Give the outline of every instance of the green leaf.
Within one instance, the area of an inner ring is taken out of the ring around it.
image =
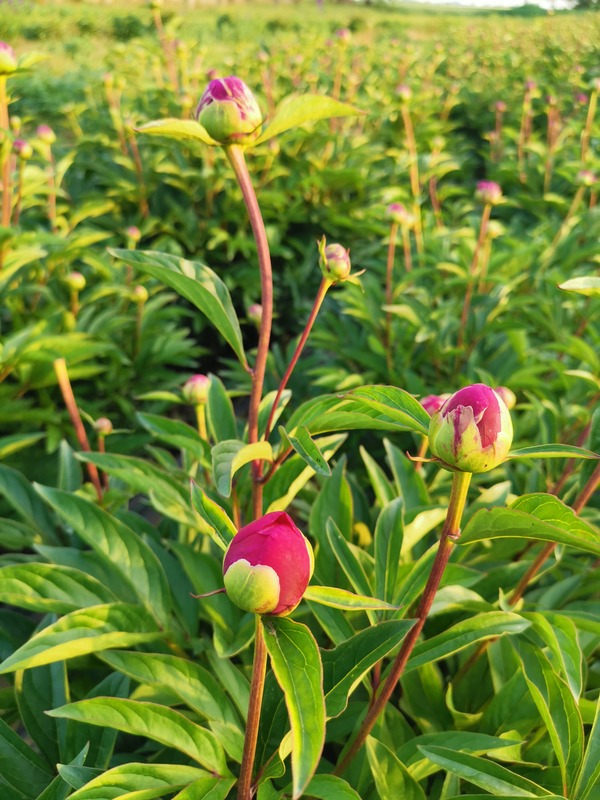
[[[0,494],[5,496],[6,500],[25,521],[41,535],[44,543],[52,545],[60,544],[56,534],[55,525],[47,508],[35,491],[28,480],[18,471],[4,465],[0,465]]]
[[[557,457],[591,459],[598,459],[600,457],[597,453],[579,447],[558,443],[552,444],[536,445],[509,451],[507,458],[514,460],[518,459],[541,458],[552,458]]]
[[[76,800],[132,800],[150,800],[181,789],[199,778],[218,780],[198,768],[182,765],[127,763],[103,773],[89,782],[70,797]]]
[[[577,628],[573,620],[562,614],[547,612],[522,612],[522,616],[533,624],[528,634],[535,632],[542,640],[544,645],[549,648],[554,658],[553,665],[559,667],[563,678],[567,683],[576,701],[580,698],[583,686],[583,663],[584,657],[578,637]],[[530,638],[537,644],[535,637]]]
[[[157,629],[156,623],[144,609],[138,606],[121,603],[101,605],[79,610],[71,613],[39,632],[2,662],[0,666],[0,674],[81,656],[111,648],[130,647],[139,643],[153,641],[165,635]]]
[[[302,426],[296,429],[295,434],[288,434],[284,427],[280,426],[279,431],[283,439],[288,441],[290,445],[299,456],[313,469],[315,473],[328,477],[331,475],[331,469],[320,450],[318,446],[312,438],[306,427]]]
[[[49,665],[20,671],[15,674],[14,689],[21,722],[25,726],[28,735],[50,764],[56,764],[66,752],[65,742],[66,734],[66,723],[52,719],[45,714],[46,711],[67,701],[68,684],[65,661]]]
[[[138,413],[137,417],[146,430],[159,440],[188,452],[194,459],[201,461],[209,452],[208,445],[201,438],[195,429],[183,421],[172,419],[158,415]]]
[[[52,781],[52,773],[42,758],[0,717],[0,764],[2,768],[0,772],[0,791],[3,786],[13,790],[23,796],[29,798],[34,798]]]
[[[151,251],[135,251],[123,249],[109,250],[116,257],[154,277],[186,299],[202,312],[230,345],[244,368],[247,364],[239,322],[227,287],[217,274],[207,266],[172,255]]]
[[[347,782],[338,776],[323,774],[318,774],[313,777],[307,787],[305,794],[309,797],[321,800],[362,800],[357,793]]]
[[[305,790],[318,765],[325,738],[325,704],[322,685],[322,667],[318,647],[312,634],[306,626],[286,618],[267,617],[263,619],[265,640],[276,678],[284,693],[291,725],[292,747],[293,798],[299,798]]]
[[[143,134],[157,136],[162,136],[180,141],[193,142],[211,145],[219,144],[211,137],[200,123],[195,120],[187,120],[176,118],[166,118],[146,123],[136,128],[136,132]]]
[[[566,683],[555,673],[547,658],[540,649],[524,642],[520,642],[517,651],[523,665],[524,674],[532,697],[545,724],[561,771],[564,795],[570,797],[582,762],[584,736],[582,719],[576,702]]]
[[[357,556],[353,547],[342,534],[333,519],[329,518],[326,524],[326,533],[328,542],[338,562],[353,588],[360,595],[366,597],[372,596],[372,590],[363,567]],[[378,622],[374,612],[367,612],[372,625]]]
[[[574,800],[586,800],[589,796],[594,788],[600,780],[600,697],[596,703],[596,712],[590,733],[588,739],[584,757],[578,777],[573,795]]]
[[[210,381],[208,393],[208,400],[206,408],[207,416],[207,422],[210,434],[213,440],[217,442],[229,439],[235,439],[237,436],[237,429],[235,415],[233,405],[229,396],[222,382],[217,376],[210,374]]]
[[[346,590],[330,587],[315,585],[307,588],[303,596],[305,600],[317,603],[331,607],[349,611],[372,610],[384,610],[395,611],[399,608],[385,601],[374,598],[368,596],[358,595]]]
[[[32,433],[30,434],[16,434],[0,437],[0,459],[4,459],[13,454],[39,441],[45,437],[46,433]]]
[[[137,736],[146,737],[179,751],[217,775],[229,776],[223,749],[214,734],[193,722],[184,715],[166,706],[120,698],[98,697],[69,704],[48,712],[52,716],[74,720],[94,725],[108,727]]]
[[[588,296],[600,296],[600,277],[594,276],[583,276],[565,281],[557,286],[562,290],[576,292]]]
[[[34,611],[46,612],[67,613],[84,607],[113,602],[117,599],[112,592],[96,579],[79,570],[60,565],[30,562],[21,564],[7,566],[0,569],[0,602]]]
[[[137,682],[154,686],[167,688],[175,693],[192,709],[209,720],[215,720],[226,723],[237,723],[238,717],[231,703],[224,694],[221,687],[211,673],[195,662],[171,655],[130,651],[104,651],[100,657],[114,669],[129,676]]]
[[[217,443],[212,449],[213,471],[217,491],[224,497],[229,497],[231,493],[233,476],[243,466],[255,460],[262,460],[273,461],[273,455],[271,445],[265,441],[248,444],[238,440],[226,440]]]
[[[236,532],[236,527],[225,511],[204,492],[196,483],[192,482],[191,489],[191,493],[192,505],[205,522],[209,525],[213,532],[213,540],[225,551]]]
[[[141,537],[130,528],[94,503],[81,496],[49,487],[36,486],[37,491],[97,554],[101,556],[122,579],[132,587],[147,609],[152,614],[165,626],[169,625],[171,596],[166,576],[157,556]]]
[[[420,751],[433,763],[453,774],[487,791],[494,796],[537,797],[546,797],[552,795],[546,789],[500,765],[475,755],[458,752],[448,748],[429,745],[419,747]]]
[[[514,634],[522,632],[532,624],[516,613],[499,611],[492,611],[479,614],[461,621],[439,634],[417,644],[413,650],[406,667],[405,673],[453,654],[476,642],[500,636],[504,634]]]
[[[306,123],[334,117],[354,116],[365,113],[350,105],[326,96],[311,94],[287,97],[278,107],[272,120],[259,137],[253,142],[253,146],[266,141],[286,131],[300,126]]]
[[[66,800],[67,795],[70,793],[71,789],[59,773],[53,780],[35,800]],[[87,743],[78,755],[72,760],[68,766],[78,766],[82,765],[87,756],[89,748]],[[59,770],[61,765],[57,764]]]
[[[395,597],[397,577],[403,540],[403,502],[401,498],[397,498],[383,508],[377,520],[374,537],[375,573],[375,594],[391,603]]]
[[[324,686],[327,714],[329,718],[336,717],[344,711],[347,706],[349,696],[371,668],[401,643],[403,639],[415,622],[411,620],[389,620],[367,628],[352,636],[333,649],[322,651]]]
[[[497,507],[489,510],[480,510],[469,520],[457,543],[464,545],[493,538],[513,538],[556,542],[574,547],[600,556],[600,539],[595,528],[583,521],[566,505],[556,497],[546,494],[523,495],[508,508]]]
[[[229,796],[230,791],[235,782],[235,778],[222,778],[214,776],[210,776],[198,780],[191,784],[185,789],[172,798],[175,800],[226,800]]]
[[[379,798],[396,798],[404,800],[426,800],[425,794],[420,786],[412,777],[406,768],[393,752],[384,744],[371,736],[366,740],[366,750],[369,763]]]

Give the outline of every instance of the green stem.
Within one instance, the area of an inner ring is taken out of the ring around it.
[[[255,365],[252,374],[252,382],[248,418],[248,443],[258,442],[258,419],[270,342],[273,308],[273,288],[270,252],[264,223],[245,159],[243,147],[234,144],[224,148],[227,157],[234,171],[247,208],[257,248],[261,280],[261,294],[262,314]],[[262,462],[253,462],[253,511],[255,519],[262,515],[262,484],[260,480],[262,471]]]
[[[11,208],[10,164],[11,152],[10,147],[6,147],[4,142],[1,147],[5,152],[2,162],[2,181],[3,185],[2,204],[1,225],[6,228],[10,226]],[[3,131],[5,136],[9,135],[8,101],[6,89],[6,75],[0,76],[0,131]]]
[[[598,94],[595,90],[591,92],[590,97],[586,121],[581,139],[581,161],[585,162],[587,156],[587,152],[591,135],[591,130],[596,110]]]
[[[410,157],[410,167],[409,172],[410,176],[411,190],[413,197],[413,211],[416,220],[415,225],[415,235],[418,252],[420,256],[423,254],[424,248],[421,213],[419,200],[420,196],[420,182],[418,162],[418,154],[412,119],[407,105],[401,104],[401,113],[405,130],[407,147]]]
[[[474,277],[476,273],[481,249],[486,236],[492,208],[491,204],[487,203],[484,207],[481,220],[479,233],[469,270],[468,283],[462,310],[457,344],[458,352],[457,358],[460,358],[460,354],[465,336],[465,331],[468,319],[472,298]]]
[[[323,277],[318,291],[309,317],[291,360],[281,381],[267,421],[264,437],[267,441],[271,431],[273,422],[279,401],[305,345],[327,292],[333,283],[330,279]]]
[[[439,545],[428,580],[419,604],[415,623],[404,640],[390,672],[379,693],[375,698],[355,738],[333,773],[340,776],[358,753],[391,696],[414,648],[424,626],[454,546],[460,535],[460,523],[465,505],[472,473],[454,472],[452,486],[446,519],[442,531]]]
[[[252,788],[252,776],[257,743],[261,708],[265,679],[267,659],[267,651],[262,628],[262,622],[260,616],[256,614],[256,629],[254,658],[244,745],[237,794],[237,800],[252,800],[253,793]]]
[[[393,269],[394,265],[397,235],[399,224],[393,221],[390,229],[386,268],[385,297],[385,304],[390,307],[393,297]],[[388,310],[386,313],[384,342],[388,372],[390,376],[392,366],[391,335],[392,313]]]

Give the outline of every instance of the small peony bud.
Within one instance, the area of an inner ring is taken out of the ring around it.
[[[576,176],[576,181],[578,185],[588,187],[592,187],[597,181],[597,177],[592,171],[588,170],[580,170]]]
[[[9,123],[11,131],[16,136],[19,132],[21,128],[22,123],[22,119],[18,116],[12,114],[9,119]]]
[[[496,182],[490,181],[481,181],[477,183],[475,195],[476,199],[485,204],[488,204],[493,206],[498,204],[502,198],[502,189]]]
[[[504,461],[511,447],[513,432],[510,414],[504,402],[496,392],[484,384],[475,384],[458,391],[445,402],[441,409],[432,415],[429,430],[429,440],[431,452],[449,469],[475,473],[485,472],[494,468]]]
[[[420,400],[421,405],[430,416],[440,409],[448,397],[448,395],[428,395]]]
[[[248,320],[252,322],[257,327],[259,327],[262,321],[262,317],[263,311],[262,305],[255,303],[248,307],[247,314]]]
[[[592,78],[589,84],[589,89],[594,92],[599,93],[600,93],[600,77],[596,77]]]
[[[56,136],[54,132],[51,127],[45,124],[43,124],[38,126],[36,132],[39,139],[45,144],[52,145],[56,140]]]
[[[17,68],[17,59],[13,49],[7,42],[0,41],[0,76],[4,76],[13,73]]]
[[[351,32],[349,28],[341,28],[335,31],[335,36],[337,40],[341,43],[345,45],[349,43],[352,37]]]
[[[138,227],[134,226],[128,226],[125,232],[128,239],[135,243],[139,242],[141,238],[141,233]]]
[[[582,92],[578,92],[580,93],[576,93],[574,99],[577,104],[584,105],[588,106],[587,105],[589,101],[589,99],[588,95]]]
[[[509,388],[505,386],[499,386],[494,390],[500,397],[504,402],[507,408],[511,411],[516,405],[517,399],[515,393]]]
[[[349,253],[342,245],[335,243],[326,246],[321,254],[320,265],[323,275],[327,278],[334,282],[342,281],[348,277],[351,271],[351,265]]]
[[[149,296],[146,288],[141,285],[137,285],[132,292],[131,297],[134,302],[140,306],[147,302]]]
[[[16,155],[23,160],[27,160],[31,158],[33,154],[33,148],[29,143],[22,139],[16,139],[13,143],[13,150]]]
[[[208,400],[208,392],[210,384],[210,380],[208,376],[201,374],[196,374],[186,381],[182,389],[182,395],[185,401],[193,405],[204,405]]]
[[[72,271],[65,277],[65,281],[70,290],[77,292],[81,291],[85,288],[86,284],[86,280],[84,276],[81,272],[76,271]]]
[[[203,94],[196,110],[196,118],[214,140],[220,144],[249,144],[259,136],[262,125],[262,115],[257,102],[248,86],[239,77],[232,76],[224,78],[212,80]]]
[[[408,103],[412,97],[412,91],[408,85],[404,84],[399,84],[396,88],[395,92],[403,103]]]
[[[231,542],[225,555],[223,566],[224,582],[227,594],[233,603],[246,611],[259,614],[287,615],[298,605],[307,587],[313,571],[314,563],[312,548],[309,542],[285,512],[271,512],[239,530]]]
[[[113,425],[110,419],[105,417],[101,417],[96,420],[94,424],[95,430],[99,436],[103,437],[112,433],[113,429]]]
[[[497,100],[495,104],[495,109],[500,113],[504,113],[507,109],[507,104],[503,101],[501,100]]]
[[[387,216],[394,222],[407,227],[410,228],[415,224],[416,220],[415,215],[411,212],[401,203],[390,203],[387,208]]]

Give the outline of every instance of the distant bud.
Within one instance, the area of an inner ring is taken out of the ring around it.
[[[536,81],[530,79],[525,82],[525,90],[528,92],[532,92],[536,90],[537,89],[537,85]]]
[[[507,408],[511,411],[516,405],[517,399],[515,393],[509,388],[505,386],[499,386],[494,390],[500,397],[504,402]]]
[[[339,244],[335,243],[326,246],[321,252],[320,265],[323,275],[330,280],[335,282],[342,281],[348,277],[351,271],[351,263],[348,250]]]
[[[212,138],[220,144],[249,144],[259,136],[262,124],[262,115],[256,99],[246,84],[239,77],[232,76],[224,78],[212,80],[205,91],[196,110],[196,118]]]
[[[54,132],[51,127],[45,124],[43,124],[38,126],[36,133],[38,137],[42,142],[46,144],[51,145],[56,142],[56,136]]]
[[[146,288],[142,285],[138,285],[133,289],[131,297],[133,301],[140,306],[147,302],[149,296]]]
[[[7,42],[0,41],[0,76],[13,73],[17,68],[17,59],[13,49]]]
[[[409,102],[412,97],[412,91],[408,85],[404,84],[401,84],[396,87],[396,93],[402,102],[406,103]]]
[[[476,199],[485,204],[488,204],[493,206],[498,204],[502,198],[502,189],[496,182],[490,181],[481,181],[477,183],[475,195]]]
[[[247,317],[257,328],[261,326],[263,311],[262,305],[256,303],[248,307],[247,313]]]
[[[429,440],[431,452],[449,469],[474,473],[488,472],[503,462],[508,454],[512,443],[513,429],[509,411],[504,402],[496,392],[484,384],[474,384],[453,394],[431,418],[429,430]]]
[[[110,419],[103,417],[96,419],[94,427],[99,436],[103,437],[112,433],[113,429],[113,425]]]
[[[27,160],[31,158],[33,154],[33,150],[31,145],[23,139],[16,139],[13,143],[13,150],[16,155],[23,160]]]
[[[492,240],[497,238],[504,234],[505,230],[503,225],[499,221],[495,220],[490,220],[486,232],[487,238]]]
[[[114,77],[113,73],[109,72],[105,72],[102,77],[103,85],[104,83],[105,88],[110,89],[114,87]]]
[[[161,9],[163,4],[161,0],[150,0],[149,5],[150,9],[153,10],[157,10]]]
[[[208,400],[208,393],[210,385],[210,378],[202,374],[196,374],[187,380],[182,389],[182,395],[185,401],[193,405],[204,405]]]
[[[126,230],[126,235],[128,239],[135,243],[139,242],[141,238],[141,233],[138,227],[134,226],[129,226]]]
[[[600,77],[595,77],[590,81],[589,85],[589,89],[597,93],[600,93]]]
[[[85,288],[86,284],[86,280],[84,276],[81,272],[76,271],[72,271],[66,276],[65,281],[68,287],[73,291],[77,292],[81,291]]]
[[[506,103],[502,100],[498,100],[495,104],[495,108],[499,113],[503,113],[506,111],[507,107]]]
[[[410,228],[415,224],[416,219],[413,213],[408,210],[402,203],[390,203],[386,209],[388,218],[394,222]]]
[[[348,44],[352,37],[351,32],[349,28],[341,28],[335,31],[335,36],[338,41],[343,44]]]
[[[428,395],[421,399],[420,402],[425,411],[431,416],[437,411],[441,408],[445,401],[448,397],[448,395]]]
[[[597,181],[597,177],[592,171],[588,170],[582,170],[577,173],[576,177],[576,181],[578,185],[582,186],[589,187],[593,186]]]
[[[574,98],[576,103],[580,104],[581,105],[587,105],[589,101],[589,98],[587,94],[580,92],[576,93]]]
[[[21,129],[22,121],[20,117],[15,115],[11,115],[9,121],[10,128],[14,135],[17,135]]]
[[[314,562],[311,544],[285,512],[271,512],[239,530],[232,540],[226,553],[223,565],[224,582],[227,595],[234,604],[246,611],[259,614],[287,615],[298,605],[306,590],[313,571]]]

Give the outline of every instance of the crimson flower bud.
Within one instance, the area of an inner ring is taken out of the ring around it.
[[[31,158],[33,154],[33,148],[29,143],[22,139],[16,139],[13,143],[13,150],[16,155],[23,160],[27,160]]]
[[[243,610],[258,614],[287,615],[298,605],[306,590],[314,568],[313,552],[310,543],[285,512],[271,512],[240,529],[231,542],[225,555],[223,566],[224,581],[226,592],[232,602]]]
[[[323,275],[327,278],[335,282],[344,280],[350,275],[351,269],[351,264],[348,250],[338,243],[334,243],[326,246],[321,254],[320,265]]]
[[[420,400],[421,405],[430,416],[440,409],[448,397],[448,395],[428,395]]]
[[[500,397],[504,402],[506,406],[509,410],[513,409],[516,405],[517,399],[515,393],[509,388],[505,386],[499,386],[494,390]]]
[[[502,100],[498,100],[495,104],[495,108],[499,113],[503,113],[506,111],[507,107],[506,103]]]
[[[416,220],[414,214],[407,209],[402,203],[392,203],[387,206],[387,216],[394,222],[406,226],[410,228],[414,225]]]
[[[487,205],[496,205],[502,200],[502,189],[496,182],[490,181],[481,181],[477,183],[475,195],[477,200]]]
[[[475,473],[486,472],[498,466],[507,456],[512,443],[513,429],[509,411],[505,403],[495,391],[483,384],[475,384],[464,388],[453,394],[431,418],[429,430],[429,440],[431,452],[449,469]]]
[[[193,405],[202,405],[206,403],[208,399],[208,392],[210,384],[210,380],[208,376],[201,374],[196,374],[187,380],[182,389],[182,395],[185,401]]]
[[[579,171],[576,176],[576,182],[581,186],[590,187],[594,185],[597,181],[597,177],[592,171],[584,169]]]
[[[0,75],[7,75],[13,73],[17,68],[17,60],[13,49],[7,42],[0,41]]]
[[[136,243],[140,241],[141,237],[141,232],[138,227],[134,226],[130,226],[125,231],[126,235],[131,241]]]
[[[211,80],[203,94],[196,110],[196,118],[214,140],[220,144],[249,144],[259,136],[262,124],[262,115],[256,99],[247,85],[239,77],[232,76],[224,78]]]

